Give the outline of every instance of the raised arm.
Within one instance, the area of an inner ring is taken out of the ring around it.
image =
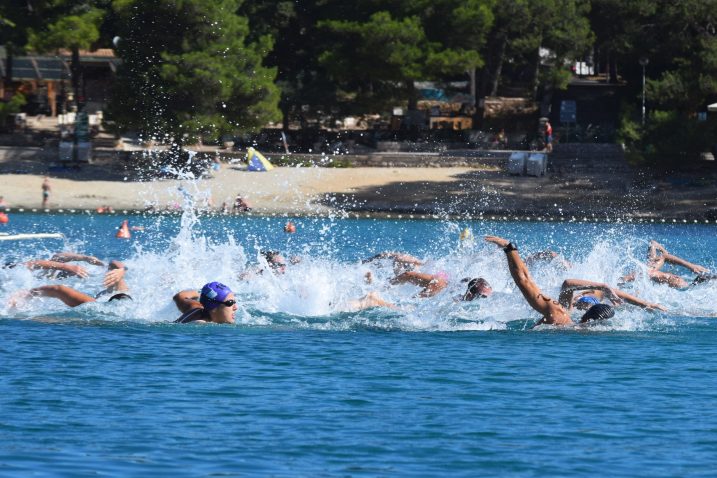
[[[543,295],[540,289],[531,277],[527,267],[521,258],[517,249],[508,240],[494,236],[485,236],[486,241],[497,245],[505,250],[510,273],[515,283],[530,306],[545,317],[549,319],[546,322],[552,323],[552,316],[556,313],[555,306],[560,307],[560,305],[549,298]]]
[[[75,276],[86,278],[89,276],[87,270],[80,266],[76,265],[53,261],[43,260],[33,260],[25,263],[30,270],[37,270],[60,271]]]
[[[596,290],[602,290],[607,298],[615,305],[620,305],[623,301],[632,305],[644,308],[666,311],[666,308],[658,304],[649,302],[616,288],[611,287],[607,284],[587,280],[575,279],[567,279],[562,284],[560,296],[560,303],[565,307],[569,307],[572,302],[573,292],[577,290],[585,290],[589,289]]]
[[[665,262],[687,268],[691,271],[698,274],[708,272],[708,269],[700,265],[694,264],[689,262],[682,258],[673,255],[669,253],[665,253],[664,258]]]
[[[70,307],[75,307],[84,303],[96,301],[95,299],[70,287],[62,285],[49,285],[30,289],[30,295],[37,297],[49,297],[58,299]]]
[[[51,261],[59,262],[63,262],[81,261],[86,262],[93,265],[103,266],[105,264],[96,257],[87,255],[68,252],[61,252],[54,255],[51,259]]]
[[[447,282],[444,278],[431,274],[423,273],[415,271],[409,271],[400,274],[391,280],[391,284],[403,284],[408,283],[416,285],[424,289],[419,293],[419,297],[432,297],[447,287]]]
[[[184,313],[190,310],[198,308],[203,308],[202,304],[199,301],[199,293],[195,290],[185,290],[176,294],[173,298],[176,305],[180,312]]]
[[[129,288],[124,279],[127,269],[127,267],[120,261],[112,260],[109,265],[103,281],[103,285],[106,289],[102,292],[127,292]]]
[[[380,259],[385,259],[387,258],[392,259],[396,262],[418,266],[422,265],[423,261],[415,257],[408,254],[400,253],[396,252],[386,251],[375,255],[369,258],[362,260],[362,263],[372,262],[372,261]]]

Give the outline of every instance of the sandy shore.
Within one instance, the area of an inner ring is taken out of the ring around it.
[[[237,193],[246,198],[258,214],[304,215],[325,214],[340,210],[367,213],[429,214],[537,216],[568,219],[583,217],[606,220],[621,218],[643,218],[712,221],[717,219],[717,174],[678,178],[644,179],[637,173],[596,168],[580,172],[558,170],[544,177],[511,176],[502,168],[479,167],[365,168],[277,167],[267,172],[249,172],[227,163],[210,178],[195,181],[156,179],[144,182],[125,173],[119,163],[84,165],[80,171],[66,170],[49,174],[52,187],[48,208],[52,210],[91,210],[108,205],[117,211],[144,210],[151,206],[161,210],[174,208],[184,202],[185,191],[196,197],[198,207],[206,207],[207,197],[215,211],[226,201],[230,207]],[[0,193],[12,210],[42,209],[41,185],[48,168],[37,148],[5,149],[0,157]]]
[[[341,169],[319,168],[276,168],[267,172],[246,172],[227,166],[210,178],[197,181],[171,180],[155,180],[150,182],[87,180],[50,177],[52,188],[48,209],[94,209],[106,205],[118,210],[142,210],[151,205],[164,208],[183,201],[183,189],[198,198],[209,198],[216,209],[225,201],[231,206],[235,195],[240,194],[250,202],[255,212],[262,213],[297,214],[325,213],[335,208],[339,200],[345,205],[348,197],[357,196],[357,209],[365,209],[366,196],[373,197],[375,204],[367,209],[390,209],[392,204],[421,205],[434,201],[431,193],[426,194],[425,185],[451,183],[470,172],[470,168],[359,168]],[[45,176],[36,174],[0,174],[0,193],[13,209],[42,208],[41,184]],[[387,187],[400,188],[405,185],[403,194],[390,193],[384,198],[381,191]],[[417,188],[420,183],[425,188]]]

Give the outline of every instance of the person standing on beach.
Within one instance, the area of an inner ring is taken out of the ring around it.
[[[50,182],[48,175],[47,177],[46,175],[41,186],[42,192],[42,207],[47,207],[48,205],[50,192],[52,190]]]

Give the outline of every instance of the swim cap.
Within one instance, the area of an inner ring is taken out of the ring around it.
[[[587,295],[586,296],[582,296],[580,297],[576,300],[576,304],[580,303],[592,305],[600,304],[600,302],[596,297]]]
[[[123,293],[117,293],[109,298],[107,302],[111,302],[115,300],[127,300],[125,299],[133,300],[132,298],[129,294]]]
[[[614,309],[612,306],[605,304],[595,304],[581,317],[580,321],[581,323],[590,321],[591,320],[602,320],[614,317]]]
[[[200,294],[200,302],[207,311],[217,308],[226,298],[226,297],[233,292],[225,285],[219,282],[211,282],[204,285]]]

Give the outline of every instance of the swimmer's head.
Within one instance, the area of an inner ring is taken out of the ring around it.
[[[4,263],[3,268],[7,268],[9,269],[17,267],[20,263],[13,261],[8,261]]]
[[[123,293],[118,293],[116,294],[111,296],[108,300],[108,302],[123,300],[133,300],[131,296],[129,294]]]
[[[492,293],[492,289],[488,281],[481,277],[471,279],[467,278],[462,280],[462,282],[468,282],[466,291],[462,297],[462,300],[467,301],[471,301],[477,298],[488,298]]]
[[[580,323],[584,323],[593,320],[602,320],[612,318],[615,314],[614,309],[612,306],[605,304],[597,304],[590,307],[584,315],[580,318]]]
[[[222,305],[228,295],[232,293],[231,289],[225,285],[219,282],[211,282],[204,285],[201,291],[199,301],[204,307],[205,311],[210,311]]]
[[[695,285],[711,281],[717,279],[717,274],[703,273],[701,273],[696,276],[691,285]]]
[[[286,268],[286,262],[284,258],[279,251],[262,251],[261,254],[265,259],[273,271],[277,273],[284,273]]]
[[[586,310],[595,305],[600,304],[600,301],[596,297],[592,296],[581,296],[576,300],[574,305],[577,309],[582,310]]]

